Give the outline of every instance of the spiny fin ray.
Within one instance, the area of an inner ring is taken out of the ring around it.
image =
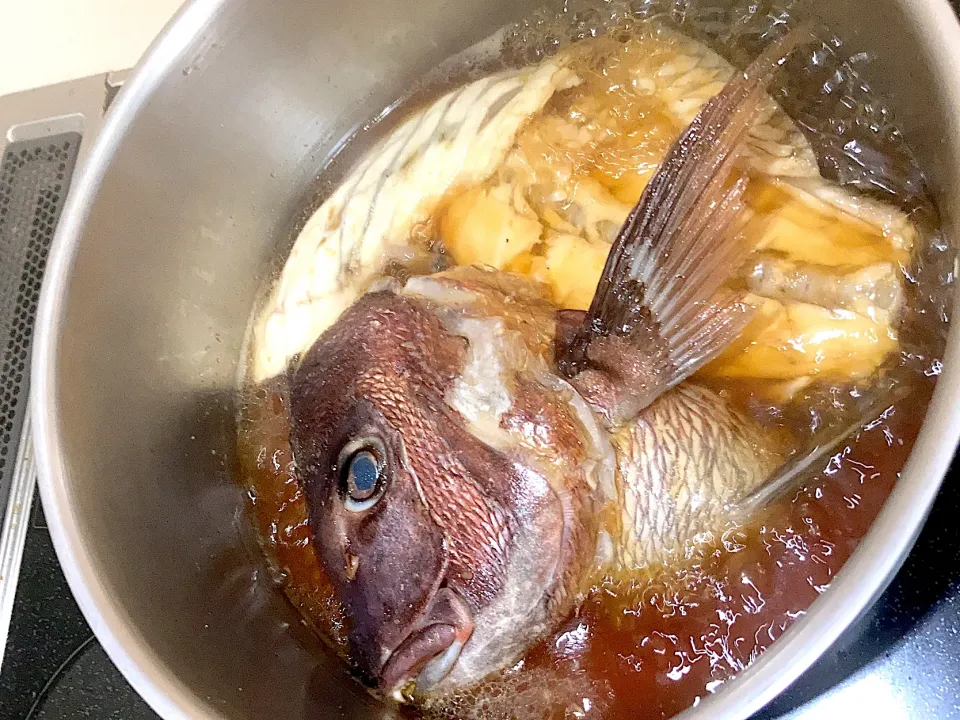
[[[672,147],[614,241],[590,307],[576,332],[557,335],[557,366],[614,425],[630,419],[662,393],[683,381],[724,349],[743,329],[753,315],[741,294],[721,290],[749,250],[741,234],[733,232],[746,188],[746,178],[732,178],[740,147],[764,106],[765,88],[791,51],[812,37],[806,25],[791,32],[765,50],[746,71],[733,78],[701,111]],[[629,362],[630,353],[644,355],[643,363]]]

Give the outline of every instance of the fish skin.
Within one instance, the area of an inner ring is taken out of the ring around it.
[[[591,410],[573,387],[553,370],[557,309],[546,297],[546,288],[529,278],[474,266],[459,266],[428,277],[412,278],[398,293],[426,302],[450,331],[468,338],[468,359],[444,400],[459,414],[468,431],[499,452],[542,477],[562,503],[565,520],[556,580],[547,604],[551,612],[566,608],[583,597],[591,568],[595,566],[596,537],[604,508],[615,500],[615,456],[608,437]],[[481,378],[473,363],[482,364],[487,371]],[[471,351],[482,347],[482,354],[470,361]],[[496,367],[495,378],[488,372]]]
[[[615,545],[615,561],[604,570],[615,574],[678,561],[690,540],[703,533],[716,533],[722,531],[728,519],[727,508],[762,486],[785,459],[777,450],[778,440],[738,412],[712,390],[690,383],[685,383],[662,395],[632,422],[618,429],[611,437],[617,456],[617,475],[619,506],[621,513],[619,538]]]

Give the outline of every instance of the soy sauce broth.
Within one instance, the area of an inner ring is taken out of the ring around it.
[[[441,717],[511,717],[520,704],[536,709],[529,717],[569,717],[574,710],[598,717],[666,718],[676,714],[734,677],[787,630],[828,587],[865,534],[895,483],[916,438],[934,383],[932,378],[922,378],[907,398],[889,407],[880,418],[832,458],[827,467],[793,496],[773,505],[753,525],[728,531],[718,547],[703,551],[678,570],[662,570],[628,584],[608,581],[597,586],[575,617],[530,651],[516,670],[434,712]],[[321,627],[345,628],[343,616],[313,552],[305,500],[293,466],[283,392],[277,388],[260,388],[254,393],[239,445],[256,525],[278,570],[285,593],[307,620]],[[324,635],[338,651],[346,650],[344,634]]]

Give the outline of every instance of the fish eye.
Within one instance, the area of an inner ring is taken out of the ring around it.
[[[342,450],[338,461],[344,505],[346,509],[352,512],[361,512],[374,506],[383,494],[385,487],[385,450],[381,442],[372,438],[348,443]]]

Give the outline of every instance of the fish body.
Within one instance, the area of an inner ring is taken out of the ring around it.
[[[766,479],[765,454],[752,454],[760,436],[709,390],[677,387],[737,337],[753,315],[738,292],[723,288],[743,251],[741,236],[729,231],[742,206],[746,181],[730,178],[739,147],[762,107],[763,89],[785,48],[779,45],[706,105],[668,154],[614,241],[590,309],[569,311],[550,303],[536,283],[503,272],[466,267],[401,283],[387,279],[360,295],[306,353],[291,375],[292,446],[306,488],[318,556],[347,612],[354,663],[381,691],[402,698],[411,691],[441,693],[476,682],[515,658],[576,607],[598,565],[645,562],[673,551],[693,533],[709,529],[727,502]]]
[[[561,488],[575,475],[584,479],[568,492],[590,492],[601,536],[594,562],[597,570],[619,572],[670,563],[693,537],[724,526],[728,507],[763,485],[787,455],[783,440],[749,420],[713,390],[689,381],[665,392],[633,418],[615,428],[608,427],[574,386],[556,370],[557,308],[548,299],[542,286],[521,277],[466,265],[430,277],[416,277],[395,291],[427,304],[453,333],[468,340],[468,356],[444,402],[458,412],[469,432],[489,446],[519,456]]]
[[[672,558],[692,536],[722,526],[724,505],[765,480],[771,466],[760,448],[760,432],[712,391],[689,384],[670,390],[632,420],[612,431],[572,384],[556,370],[557,311],[537,284],[518,276],[472,267],[459,268],[369,292],[351,306],[298,368],[293,395],[296,457],[307,484],[317,549],[357,629],[351,645],[376,655],[359,659],[362,666],[380,668],[380,683],[393,688],[411,668],[402,657],[404,636],[443,626],[456,639],[459,655],[453,668],[432,667],[426,674],[443,676],[431,686],[434,693],[475,683],[528,647],[578,604],[597,570],[636,569]],[[365,446],[381,454],[390,485],[374,507],[356,512],[343,507],[345,456]],[[457,622],[445,620],[451,597],[463,599]],[[318,482],[327,475],[338,482]]]
[[[354,283],[317,280],[317,292],[303,294],[305,307],[329,299],[324,316],[301,325],[263,369],[288,361],[292,448],[308,502],[316,555],[348,617],[351,660],[363,678],[380,692],[402,700],[452,692],[505,667],[575,610],[598,572],[628,573],[674,561],[697,537],[724,529],[734,507],[779,484],[793,448],[691,377],[717,360],[764,312],[748,301],[747,289],[761,289],[791,303],[824,286],[842,303],[860,302],[849,289],[863,278],[807,277],[776,256],[756,271],[752,286],[738,289],[729,281],[753,248],[737,229],[748,204],[747,179],[736,167],[744,147],[753,164],[775,151],[773,137],[758,145],[754,127],[771,119],[765,85],[804,33],[791,33],[705,102],[664,157],[608,246],[594,294],[582,308],[559,303],[549,284],[509,269],[462,266],[423,276],[375,279],[373,271]],[[541,107],[557,89],[579,82],[559,63],[542,72],[535,98],[516,88],[493,103],[503,109],[519,98]],[[881,314],[895,312],[880,271],[867,304]],[[266,326],[292,322],[281,283]],[[378,252],[391,225],[387,232],[359,234],[359,252]],[[501,206],[514,200],[498,190],[476,196],[483,203]],[[784,164],[803,177],[804,152]],[[329,226],[315,247],[332,252]],[[399,212],[396,222],[407,223],[420,212]],[[476,172],[489,177],[494,165],[479,163]],[[436,178],[437,189],[456,175]],[[509,221],[522,233],[529,223]]]

